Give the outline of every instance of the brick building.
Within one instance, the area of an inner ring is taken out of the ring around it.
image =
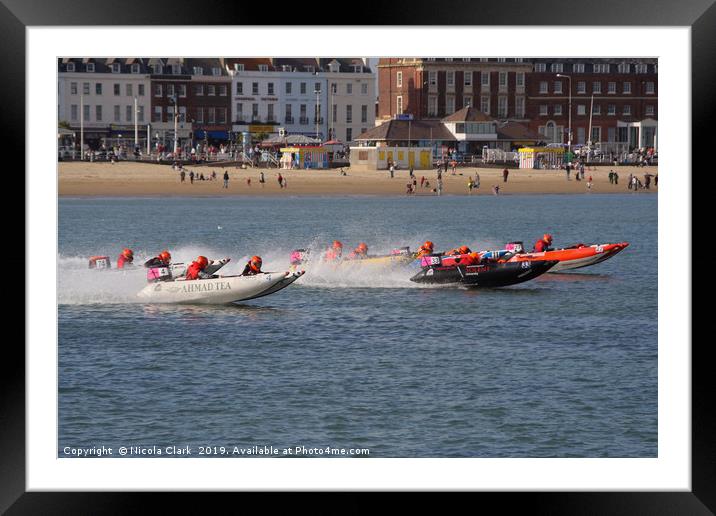
[[[585,144],[589,140],[602,143],[603,147],[621,151],[636,147],[656,146],[658,111],[657,59],[601,59],[553,58],[549,59],[533,59],[534,71],[527,77],[527,110],[528,126],[543,136],[546,142],[569,143],[569,94],[571,86],[571,106],[572,144]],[[590,137],[590,111],[592,112]]]

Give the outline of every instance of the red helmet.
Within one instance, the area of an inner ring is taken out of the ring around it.
[[[432,250],[434,248],[434,244],[430,241],[425,241],[422,247],[428,249]]]
[[[131,249],[125,248],[124,250],[123,248],[122,255],[127,259],[132,259],[133,257],[133,252]]]
[[[358,245],[358,248],[356,248],[363,251],[367,251],[368,249],[368,247],[366,243],[362,242]]]
[[[262,264],[262,260],[260,256],[253,256],[250,261],[250,265],[252,269],[257,270],[261,268]]]
[[[550,243],[552,242],[553,238],[551,234],[544,234],[543,237],[544,240]]]
[[[208,264],[208,259],[204,256],[199,256],[196,261],[196,263],[198,263],[202,269],[206,267]]]
[[[333,242],[333,248],[343,248],[343,244],[339,241],[337,241],[337,240]]]
[[[462,254],[466,254],[470,252],[470,250],[468,246],[467,246],[464,245],[459,248],[458,249],[459,253]]]
[[[163,261],[168,262],[171,260],[171,255],[166,249],[159,254],[159,258]]]

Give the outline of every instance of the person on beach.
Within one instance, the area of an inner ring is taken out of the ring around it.
[[[412,180],[414,177],[414,169],[412,165],[411,164],[409,171],[409,176]]]
[[[588,178],[587,183],[586,182],[587,189],[591,190],[592,184],[592,178],[591,174]]]
[[[426,180],[425,183],[424,187],[428,189],[430,189],[430,184],[429,180]]]
[[[259,175],[259,181],[262,187],[264,186],[265,182],[265,176],[263,171],[261,171]]]
[[[566,176],[568,182],[570,179],[570,173],[571,167],[570,163],[565,164]]]
[[[497,185],[493,185],[493,194],[495,195],[499,195],[499,191],[500,187]]]
[[[475,189],[479,189],[480,187],[480,177],[479,173],[477,173],[475,174],[474,187]]]
[[[362,242],[346,257],[349,259],[362,259],[367,258],[368,252],[368,247],[366,243]]]
[[[251,179],[249,176],[246,180],[248,188],[249,187],[251,186]]]
[[[631,190],[633,187],[633,174],[630,173],[628,179],[627,187]]]
[[[658,172],[655,176],[654,181],[655,188],[657,185],[658,187]]]
[[[507,182],[508,178],[509,172],[507,168],[505,168],[502,173],[503,175],[503,182]]]
[[[437,185],[436,192],[438,196],[441,196],[443,188],[443,182],[441,178],[440,177],[437,181]]]
[[[455,175],[456,173],[456,169],[457,163],[454,159],[451,163],[451,167],[452,175]]]
[[[615,170],[613,177],[614,179],[614,184],[617,185],[618,185],[618,174]]]
[[[416,258],[417,258],[428,255],[433,254],[434,250],[434,246],[433,242],[429,241],[425,241],[418,249],[418,250],[416,254]]]
[[[614,184],[614,173],[611,169],[608,175],[609,180],[610,184]]]
[[[283,188],[287,188],[287,179],[284,175],[283,180]]]
[[[180,172],[180,182],[183,183],[185,182],[185,177],[186,175],[184,170],[182,169]]]
[[[550,246],[551,246],[553,239],[552,234],[544,234],[540,240],[536,241],[533,247],[533,252],[543,252],[551,250]]]
[[[468,194],[471,195],[473,187],[473,180],[471,175],[468,180],[467,187],[468,185]]]
[[[645,189],[650,189],[651,180],[652,174],[647,173],[647,174],[644,175],[644,185]]]
[[[194,183],[194,179],[195,175],[193,171],[190,171],[189,175],[190,179],[190,183],[192,184]]]
[[[260,274],[262,273],[261,268],[262,264],[262,260],[260,256],[253,256],[245,266],[244,270],[241,274],[241,276],[248,276]]]
[[[281,173],[279,173],[277,178],[280,188],[283,188],[283,177]]]
[[[133,263],[133,252],[131,249],[125,248],[122,252],[117,259],[117,268],[121,269],[127,266],[131,266]]]
[[[171,255],[168,250],[163,250],[159,255],[148,260],[144,264],[145,268],[160,267],[166,267],[170,265],[171,259]]]
[[[391,162],[389,167],[390,177],[393,178],[394,176],[394,166],[392,162]]]
[[[406,195],[410,195],[412,192],[412,187],[413,189],[412,183],[407,183],[406,186]]]
[[[343,244],[339,241],[333,241],[332,247],[327,250],[324,255],[324,261],[333,261],[340,260],[342,257]]]
[[[213,181],[216,180],[216,171],[212,171],[210,179]]]
[[[224,188],[228,189],[229,177],[228,170],[225,170],[223,177],[223,188]]]
[[[185,276],[186,280],[208,279],[213,277],[212,275],[205,272],[204,271],[209,263],[207,258],[203,256],[199,256],[197,260],[193,261],[187,269]]]
[[[205,181],[205,178],[203,172],[201,172],[199,178],[199,180],[204,181]]]
[[[421,176],[420,187],[423,188],[424,186],[425,180],[425,176]]]
[[[415,192],[417,191],[417,179],[413,177],[412,186],[412,191]]]

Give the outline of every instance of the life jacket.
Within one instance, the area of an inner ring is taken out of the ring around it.
[[[117,259],[117,268],[124,268],[125,263],[127,263],[131,265],[133,262],[129,260],[122,254],[120,254]]]
[[[169,266],[169,262],[167,262],[163,260],[157,256],[146,261],[144,265],[146,267],[165,267]]]
[[[195,261],[187,268],[186,275],[185,274],[187,280],[194,280],[199,279],[199,272],[203,270],[202,266],[197,262]]]
[[[547,242],[542,239],[540,239],[535,243],[534,248],[535,252],[542,252],[546,251],[549,246]]]
[[[325,254],[324,257],[326,261],[334,261],[340,259],[342,256],[342,251],[333,249],[328,249]]]
[[[242,276],[249,276],[254,275],[261,274],[262,271],[258,268],[257,268],[249,261],[246,265],[242,273]]]

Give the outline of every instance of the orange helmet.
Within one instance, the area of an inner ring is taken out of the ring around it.
[[[425,241],[422,247],[427,249],[431,249],[431,251],[434,247],[434,244],[430,241]]]
[[[133,252],[131,249],[125,248],[124,250],[123,248],[122,255],[127,259],[132,259],[133,257]]]
[[[358,245],[358,249],[363,251],[367,251],[368,247],[366,243],[362,242]]]
[[[159,254],[159,258],[163,261],[167,262],[171,260],[171,255],[166,249]]]
[[[333,248],[343,248],[343,244],[339,241],[337,241],[337,240],[333,242]]]
[[[466,254],[470,252],[470,250],[468,246],[467,246],[464,245],[459,248],[458,249],[459,253],[462,254]]]
[[[551,234],[544,234],[543,237],[544,240],[550,243],[552,242],[553,238]]]
[[[250,267],[255,270],[260,270],[260,269],[262,265],[262,260],[260,256],[253,256],[250,261]]]
[[[202,269],[205,268],[208,264],[208,259],[204,256],[199,256],[196,261],[200,266]]]

